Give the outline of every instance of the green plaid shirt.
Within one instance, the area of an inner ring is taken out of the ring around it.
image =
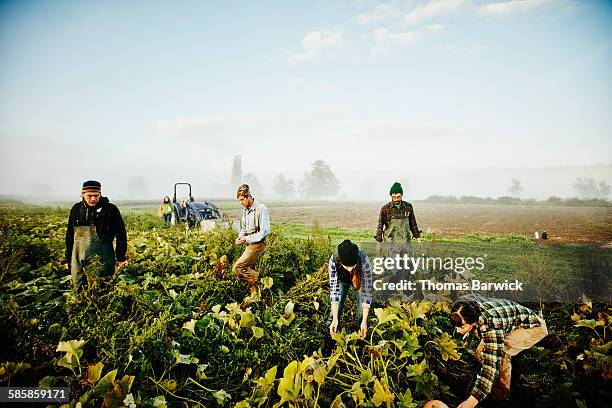
[[[477,400],[481,401],[488,396],[494,383],[499,376],[501,363],[504,351],[504,336],[519,328],[530,328],[540,326],[540,322],[535,312],[517,303],[502,299],[488,298],[478,295],[467,295],[460,299],[472,300],[478,303],[481,313],[478,324],[478,329],[481,335],[484,346],[482,354],[483,358],[482,366],[471,393]]]

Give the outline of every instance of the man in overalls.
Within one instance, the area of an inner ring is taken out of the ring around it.
[[[380,243],[384,242],[388,243],[403,244],[406,245],[397,245],[398,248],[405,247],[410,251],[410,246],[411,234],[420,243],[420,232],[418,228],[413,209],[411,204],[402,200],[403,190],[400,182],[395,182],[392,186],[390,190],[391,201],[383,206],[380,211],[375,239]]]
[[[81,195],[82,199],[71,208],[66,233],[66,256],[65,261],[66,268],[70,270],[73,290],[77,293],[81,288],[84,276],[84,269],[94,256],[98,256],[104,265],[102,276],[112,276],[116,266],[127,266],[126,256],[127,246],[127,236],[124,222],[118,208],[105,197],[101,197],[101,185],[98,181],[90,180],[83,183]],[[113,250],[113,242],[116,238],[116,248]]]
[[[268,208],[254,199],[247,184],[242,184],[237,190],[237,199],[244,208],[241,225],[241,229],[235,243],[238,245],[246,244],[245,250],[233,266],[233,271],[239,278],[247,283],[252,298],[257,296],[257,287],[259,274],[254,267],[265,248],[265,239],[270,231],[270,220]]]
[[[413,209],[411,204],[402,200],[403,190],[400,182],[395,182],[390,189],[390,193],[391,201],[383,206],[380,211],[375,238],[377,242],[377,252],[378,256],[386,257],[405,256],[412,257],[411,234],[420,244],[420,232],[418,228]],[[387,275],[385,281],[398,283],[410,275],[410,271],[402,269],[394,269],[393,271],[389,270]],[[409,294],[402,292],[397,294],[403,300],[407,300]]]

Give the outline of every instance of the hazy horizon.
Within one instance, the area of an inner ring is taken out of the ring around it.
[[[580,0],[424,0],[207,3],[189,0],[182,3],[60,0],[53,2],[4,1],[0,7],[0,195],[76,198],[83,180],[100,179],[106,194],[117,199],[154,198],[169,194],[175,181],[192,181],[196,197],[232,196],[230,173],[233,155],[242,155],[244,173],[254,173],[263,186],[262,197],[271,197],[272,181],[279,172],[299,183],[313,161],[323,159],[340,180],[339,199],[376,201],[385,198],[392,181],[406,180],[406,197],[424,198],[430,195],[503,196],[515,177],[522,181],[522,198],[572,197],[575,177],[589,177],[612,184],[612,13],[612,3]]]
[[[405,200],[422,200],[433,195],[438,195],[490,197],[494,198],[511,195],[507,191],[513,178],[520,179],[524,190],[517,196],[524,199],[546,199],[551,196],[569,198],[579,196],[572,186],[576,177],[593,178],[596,182],[603,181],[612,184],[609,176],[612,171],[612,165],[559,168],[519,169],[499,169],[487,172],[465,173],[458,172],[451,175],[440,172],[431,172],[419,177],[387,177],[383,174],[361,173],[357,171],[336,174],[340,180],[340,190],[337,196],[329,196],[319,198],[325,200],[347,200],[359,202],[375,202],[387,200],[390,185],[397,180],[403,183]],[[219,180],[208,183],[196,178],[171,181],[166,185],[140,176],[118,182],[99,179],[103,185],[103,194],[115,200],[158,200],[165,195],[172,196],[174,182],[191,182],[193,197],[213,199],[234,200],[234,188],[229,184],[230,172]],[[28,186],[32,190],[13,194],[0,191],[0,196],[12,196],[34,202],[79,200],[81,181],[76,181],[75,186],[61,194],[56,194],[50,185],[39,184]],[[295,200],[316,200],[316,197],[306,197],[296,194],[290,197],[278,195],[273,191],[272,180],[278,173],[271,173],[266,177],[260,178],[263,191],[253,191],[254,196],[268,199]],[[188,187],[179,187],[177,196],[186,196]],[[300,177],[294,178],[289,174],[283,174],[299,183]],[[222,187],[221,179],[229,180]]]

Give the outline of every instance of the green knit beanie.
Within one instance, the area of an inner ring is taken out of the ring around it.
[[[390,190],[390,195],[395,194],[403,194],[403,190],[401,185],[399,182],[395,182],[392,186]]]

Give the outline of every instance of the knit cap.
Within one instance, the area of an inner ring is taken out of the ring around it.
[[[392,186],[390,190],[390,195],[395,194],[403,194],[403,190],[401,185],[399,182],[395,182]]]
[[[358,260],[359,250],[356,244],[353,243],[349,240],[345,240],[338,245],[338,254],[342,265],[349,266],[353,266],[357,264]]]
[[[93,180],[88,180],[83,183],[82,188],[82,192],[83,194],[88,193],[100,193],[101,191],[101,183],[97,181]]]

